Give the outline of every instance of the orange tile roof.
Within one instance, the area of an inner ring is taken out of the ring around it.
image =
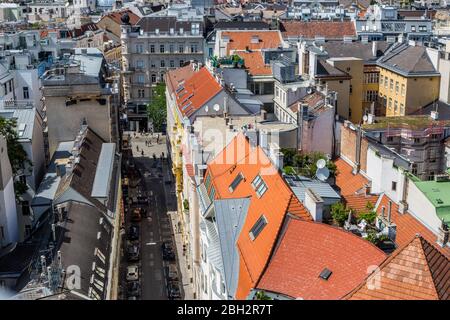
[[[346,161],[339,157],[335,162],[337,169],[336,184],[340,189],[342,197],[343,196],[354,194],[361,189],[369,182],[365,177],[360,174],[353,175],[352,170],[352,166],[347,163]]]
[[[252,147],[247,138],[240,132],[208,165],[207,175],[211,175],[211,188],[215,188],[215,198],[219,199],[238,198],[250,197],[251,200],[246,220],[236,244],[240,255],[240,270],[238,287],[236,293],[236,299],[245,299],[258,280],[269,259],[279,231],[286,213],[291,211],[299,217],[306,220],[311,220],[311,217],[305,208],[297,201],[293,199],[294,195],[264,152],[260,147]],[[249,234],[250,230],[263,213],[268,222],[256,239],[251,240]],[[259,173],[267,187],[267,191],[260,197],[257,196],[251,183]],[[234,191],[230,192],[229,187],[239,173],[243,175],[243,179]]]
[[[392,200],[391,215],[391,219],[396,225],[396,241],[397,245],[402,246],[408,243],[416,234],[420,234],[422,236],[428,241],[435,244],[437,240],[437,236],[409,213],[401,214],[398,210],[398,205]],[[385,215],[387,215],[389,202],[390,198],[384,194],[383,194],[379,204],[376,210],[379,216],[382,214],[382,207],[385,206]],[[450,247],[443,248],[439,247],[437,248],[445,255],[450,258]]]
[[[258,284],[257,288],[286,295],[293,298],[301,298],[306,300],[331,299],[339,299],[355,288],[367,277],[368,268],[373,265],[379,266],[387,257],[382,251],[369,242],[349,232],[321,223],[303,221],[296,219],[288,218],[284,233],[280,239],[275,252],[265,272]],[[320,279],[319,274],[327,267],[332,273],[328,280]]]
[[[301,37],[309,39],[313,39],[317,36],[324,37],[327,39],[342,39],[346,36],[356,36],[356,31],[353,22],[349,21],[285,21],[281,23],[280,29],[284,37]]]
[[[177,102],[177,106],[182,115],[188,117],[201,107],[220,92],[223,90],[223,89],[206,67],[202,67],[199,71],[192,71],[192,66],[190,65],[169,72],[167,77],[169,84],[171,93],[175,93]]]
[[[254,52],[239,52],[238,54],[243,60],[244,58],[244,65],[247,70],[248,70],[249,74],[254,76],[263,75],[272,75],[272,70],[270,66],[265,64],[264,61],[263,57],[261,52],[257,51],[252,51]]]
[[[383,262],[379,269],[369,276],[365,281],[346,297],[346,299],[357,300],[450,300],[450,261],[432,244],[420,236],[415,236],[401,248],[397,250],[388,258]]]
[[[166,81],[165,81],[170,93],[175,93],[180,83],[191,77],[195,73],[191,64],[188,65],[172,70],[168,71],[165,76],[166,77]]]
[[[267,31],[259,31],[230,31],[222,32],[222,39],[224,36],[228,36],[230,40],[227,46],[227,54],[230,54],[231,51],[243,51],[247,48],[253,51],[258,50],[272,48],[277,48],[282,45],[282,38],[280,32],[275,30]],[[256,43],[252,43],[252,36],[258,36],[260,42]]]
[[[344,195],[343,198],[347,208],[352,209],[355,214],[357,215],[360,213],[368,211],[367,208],[367,204],[370,203],[374,208],[380,196],[371,194],[367,195],[364,193],[357,193],[359,194]]]

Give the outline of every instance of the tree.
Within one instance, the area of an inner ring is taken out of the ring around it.
[[[164,83],[158,83],[155,89],[152,97],[152,101],[147,105],[147,112],[148,116],[152,121],[154,130],[158,132],[163,130],[162,129],[163,124],[166,120],[167,116],[166,106],[165,85]]]
[[[342,227],[347,219],[348,219],[348,214],[349,210],[346,209],[345,205],[341,202],[337,202],[331,206],[331,215],[333,219],[338,225]]]
[[[281,151],[284,157],[283,161],[284,159],[285,173],[288,166],[287,170],[292,171],[291,169],[293,169],[301,175],[311,178],[315,176],[317,169],[316,163],[320,159],[326,159],[326,166],[330,172],[330,176],[334,176],[337,172],[337,168],[334,162],[328,160],[324,153],[319,152],[303,153],[299,153],[294,149],[286,149],[282,148]]]
[[[263,291],[258,291],[256,294],[256,300],[273,300]]]
[[[19,138],[16,130],[17,124],[15,119],[6,119],[0,116],[0,134],[6,138],[8,155],[11,164],[13,176],[16,177],[25,173],[24,171],[26,167],[33,166],[31,162],[28,158],[26,153],[19,141]],[[14,183],[14,187],[16,196],[22,195],[28,188],[25,182],[17,180]]]
[[[374,212],[374,208],[373,204],[368,201],[366,205],[366,207],[367,211],[363,212],[360,215],[359,213],[359,218],[358,220],[360,221],[364,219],[367,223],[372,224],[370,225],[374,224],[377,214],[375,210]]]

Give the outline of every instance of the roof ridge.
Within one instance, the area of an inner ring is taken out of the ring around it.
[[[441,287],[441,284],[439,282],[437,270],[431,268],[431,260],[436,260],[436,254],[439,258],[447,260],[447,264],[450,271],[450,259],[446,256],[431,243],[427,240],[421,236],[416,236],[420,241],[420,245],[422,249],[425,258],[427,262],[427,267],[429,271],[434,285],[433,287],[439,299],[442,299],[444,294],[438,291],[438,287]],[[430,248],[433,254],[433,257],[430,257],[431,252],[427,253],[424,246],[426,246]],[[449,286],[447,290],[450,290],[450,286]]]
[[[408,247],[415,241],[418,239],[425,239],[418,232],[411,240],[406,243],[402,246],[398,248],[379,265],[377,269],[374,269],[372,273],[371,273],[356,287],[351,291],[342,297],[342,299],[348,300],[356,293],[367,284],[368,280],[377,273],[381,273],[384,268],[402,253]],[[420,246],[422,249],[425,260],[426,258],[425,253],[421,244]],[[434,283],[432,275],[430,270],[430,276]],[[438,295],[437,291],[436,293],[437,297]],[[427,263],[428,270],[429,268]]]

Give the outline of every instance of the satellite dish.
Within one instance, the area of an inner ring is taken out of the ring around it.
[[[208,105],[206,105],[205,108],[205,112],[208,113],[209,109]]]
[[[296,92],[298,88],[296,87],[298,86],[294,86],[292,89],[293,92]]]
[[[323,159],[319,159],[316,163],[317,168],[320,169],[324,168],[326,165],[326,161]]]
[[[309,94],[313,93],[313,88],[309,87],[307,90],[308,95]]]
[[[367,122],[368,118],[368,116],[366,115],[363,116],[363,121],[366,122]]]
[[[325,182],[328,178],[330,174],[330,173],[328,168],[324,167],[325,168],[317,169],[316,174],[317,179],[318,179],[323,182]]]
[[[215,111],[219,111],[220,109],[220,108],[219,104],[214,104],[213,108]]]

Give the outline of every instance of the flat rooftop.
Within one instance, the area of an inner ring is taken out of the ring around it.
[[[450,223],[450,180],[444,181],[421,181],[415,177],[411,179],[417,187],[429,200],[436,208],[436,212],[439,218],[444,220],[446,223]]]

